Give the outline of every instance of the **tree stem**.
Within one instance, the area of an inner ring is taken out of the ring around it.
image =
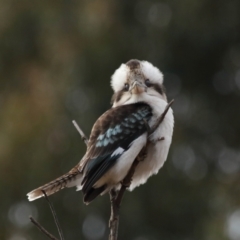
[[[109,240],[117,240],[118,238],[119,217],[119,212],[122,199],[126,189],[131,185],[132,178],[134,174],[135,170],[138,165],[140,161],[143,161],[147,153],[147,144],[141,151],[134,161],[128,173],[121,183],[121,187],[119,192],[117,193],[113,188],[110,192],[111,212],[109,224],[110,233],[109,234]],[[171,105],[173,104],[174,100],[173,100],[169,102],[164,111],[151,129],[146,120],[146,122],[145,122],[148,134],[148,137],[155,131],[162,122],[164,119]]]

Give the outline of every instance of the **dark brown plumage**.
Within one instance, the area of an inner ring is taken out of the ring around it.
[[[97,121],[94,125],[91,134],[86,155],[80,164],[80,171],[84,173],[84,177],[82,182],[83,186],[82,190],[84,194],[84,202],[91,202],[97,195],[101,193],[98,189],[93,188],[93,186],[116,162],[119,157],[118,155],[112,156],[113,153],[119,146],[126,151],[129,147],[131,142],[133,141],[143,133],[147,131],[147,128],[144,121],[148,121],[152,115],[149,105],[142,103],[136,103],[113,108],[104,113]],[[96,196],[96,191],[99,192]],[[104,191],[105,187],[101,190]]]

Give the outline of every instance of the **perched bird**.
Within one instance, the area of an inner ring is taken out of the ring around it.
[[[132,190],[137,186],[144,183],[151,175],[156,174],[166,160],[172,139],[174,121],[172,109],[170,108],[163,121],[153,133],[149,137],[147,130],[147,123],[151,129],[163,112],[168,103],[163,84],[163,76],[159,69],[155,67],[150,63],[146,61],[130,60],[126,64],[122,64],[114,73],[111,80],[111,85],[114,91],[112,99],[113,106],[101,116],[97,120],[92,129],[87,147],[86,153],[78,164],[66,174],[34,190],[27,194],[30,201],[34,200],[43,196],[43,189],[48,196],[66,187],[71,187],[76,186],[78,190],[82,190],[84,197],[84,202],[88,204],[99,195],[102,195],[112,189],[120,189],[121,181],[125,178],[135,159],[143,148],[146,147],[146,153],[143,160],[139,164],[136,169],[129,189]]]

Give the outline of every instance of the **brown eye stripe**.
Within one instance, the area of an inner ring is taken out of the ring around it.
[[[119,91],[113,94],[115,95],[112,96],[111,103],[112,105],[114,102],[118,102],[121,98],[124,93],[124,91],[122,90],[120,91]]]
[[[164,87],[157,84],[152,84],[152,87],[158,92],[162,95],[165,91],[164,92]]]

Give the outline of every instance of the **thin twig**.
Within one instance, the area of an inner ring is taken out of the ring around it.
[[[60,237],[60,240],[64,240],[64,238],[63,233],[58,220],[56,213],[52,204],[47,196],[47,195],[44,190],[42,190],[43,194],[44,194],[45,198],[48,203],[52,213],[54,220],[55,223]]]
[[[152,126],[150,131],[148,131],[148,136],[150,136],[158,127],[161,123],[165,117],[169,109],[173,103],[174,101],[174,99],[170,101],[167,106],[166,106],[164,111],[154,125]]]
[[[87,146],[88,142],[88,139],[85,134],[79,126],[75,120],[72,120],[72,122],[75,127],[79,133],[82,139],[85,143]]]
[[[142,150],[134,161],[128,173],[121,183],[121,187],[119,192],[118,193],[118,194],[113,190],[110,191],[111,209],[111,214],[109,224],[110,231],[109,236],[109,240],[117,240],[118,236],[119,216],[119,211],[121,204],[125,191],[131,184],[132,178],[136,168],[138,165],[140,161],[142,161],[146,153],[146,147],[142,149]]]
[[[35,220],[31,215],[29,218],[32,223],[42,232],[49,238],[53,240],[58,240],[56,237],[51,234],[43,227],[42,227],[40,223]]]
[[[111,208],[111,214],[109,224],[110,232],[109,236],[109,240],[117,240],[118,236],[119,216],[119,211],[122,200],[124,194],[126,189],[131,185],[132,178],[134,174],[135,170],[138,165],[140,161],[144,160],[146,153],[147,146],[145,146],[141,151],[134,161],[128,173],[121,183],[122,184],[119,192],[116,194],[114,190],[110,190]],[[169,102],[164,111],[154,125],[150,128],[147,122],[145,122],[148,134],[148,137],[157,129],[164,119],[171,105],[173,104],[174,100],[173,100]]]

